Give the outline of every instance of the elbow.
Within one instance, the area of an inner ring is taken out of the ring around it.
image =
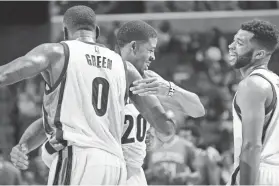
[[[6,81],[6,74],[5,76],[2,72],[2,74],[0,74],[0,87],[6,86],[5,85],[5,81],[6,83],[5,79]]]
[[[258,156],[260,153],[262,149],[262,144],[259,142],[257,143],[249,141],[243,141],[241,148],[240,159],[240,160],[244,161],[248,161],[252,159],[254,158],[251,156]]]
[[[205,115],[205,109],[201,102],[199,98],[195,93],[193,99],[195,100],[196,104],[196,108],[192,114],[191,113],[191,117],[195,118],[202,117]]]
[[[252,151],[258,149],[259,151],[262,147],[262,145],[260,141],[258,142],[252,142],[251,140],[249,141],[243,141],[241,149],[243,151]]]

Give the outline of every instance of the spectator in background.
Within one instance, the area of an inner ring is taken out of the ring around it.
[[[206,50],[211,47],[216,47],[220,49],[221,53],[221,57],[224,58],[224,55],[228,53],[228,42],[224,36],[223,32],[219,29],[216,27],[211,28],[213,29],[208,30],[205,34],[205,36],[206,42],[204,46],[205,46],[205,50]]]
[[[165,1],[166,5],[171,11],[172,12],[184,12],[195,11],[195,1]]]
[[[107,46],[112,50],[114,50],[116,45],[117,45],[116,35],[121,25],[120,22],[116,21],[115,21],[111,24],[113,24],[113,28],[112,29],[109,33],[107,39]]]
[[[157,184],[166,185],[164,184],[177,185],[193,184],[199,182],[200,178],[200,172],[196,168],[193,163],[195,158],[195,148],[191,142],[187,141],[176,134],[172,141],[166,143],[160,148],[156,149],[152,151],[147,154],[147,163],[148,168],[145,172],[148,183],[152,185]]]
[[[14,167],[11,163],[5,160],[3,154],[3,152],[0,148],[0,185],[21,185],[22,183],[22,179],[20,171]]]
[[[231,177],[231,173],[233,172],[233,153],[229,151],[228,151],[224,153],[223,153],[222,157],[223,159],[221,164],[222,168],[221,173],[221,184],[223,185],[228,183]]]
[[[38,184],[35,180],[35,173],[31,171],[24,171],[23,174],[23,184],[26,185],[38,185]]]
[[[192,142],[195,146],[197,146],[195,153],[195,158],[194,165],[200,173],[200,178],[199,182],[195,183],[197,185],[220,185],[220,182],[221,170],[218,164],[220,163],[221,157],[219,153],[215,148],[208,146],[205,145],[202,141],[198,127],[195,125],[189,125],[191,126],[184,127],[180,129],[179,134],[179,135],[187,140]]]

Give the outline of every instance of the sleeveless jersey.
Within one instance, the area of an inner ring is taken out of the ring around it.
[[[144,159],[146,155],[146,146],[145,142],[147,129],[148,131],[150,127],[150,124],[146,121],[135,107],[133,104],[127,104],[125,107],[124,111],[125,115],[124,126],[122,138],[122,147],[126,164],[133,167],[140,168],[143,164]]]
[[[126,77],[124,63],[119,55],[99,44],[93,43],[87,43],[75,40],[73,41],[66,41],[61,43],[64,47],[66,59],[64,68],[57,82],[50,89],[46,84],[46,89],[43,101],[43,108],[44,124],[46,132],[49,136],[55,136],[59,142],[82,147],[97,148],[107,151],[123,159],[121,144],[121,139],[123,127],[123,123],[124,115],[123,111],[125,104],[124,100],[126,88]]]
[[[176,137],[170,142],[163,145],[162,147],[151,152],[148,164],[148,168],[149,167],[156,170],[156,167],[160,166],[164,168],[165,170],[170,172],[170,174],[172,177],[179,173],[183,172],[188,169],[189,169],[188,165],[189,161],[193,161],[194,159],[194,154],[193,147],[191,143],[183,139],[178,136],[174,136]]]
[[[278,101],[279,90],[278,86],[279,82],[279,77],[271,71],[264,69],[258,69],[253,71],[250,75],[255,75],[260,76],[265,79],[271,84],[273,92],[273,99],[271,103],[265,110],[265,120],[262,137],[262,150],[260,159],[261,159],[260,163],[264,163],[279,166],[279,148],[278,144],[279,134],[279,114]],[[242,131],[241,112],[236,102],[237,91],[236,93],[233,102],[232,108],[233,112],[233,123],[234,145],[234,168],[235,170],[232,176],[232,182],[234,182],[239,171],[239,158],[241,150],[242,140]]]

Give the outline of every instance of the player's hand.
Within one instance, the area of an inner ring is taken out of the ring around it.
[[[27,157],[28,149],[26,144],[19,144],[14,147],[13,147],[11,152],[10,154],[12,163],[15,164],[13,165],[19,169],[26,170],[28,168],[29,164],[28,155]]]
[[[155,131],[156,130],[152,127],[149,127],[151,128],[147,131],[146,136],[145,142],[146,144],[146,149],[147,151],[151,151],[155,149],[157,149],[163,146],[164,143],[158,139],[157,138]]]
[[[141,96],[151,95],[162,96],[166,96],[168,95],[170,86],[169,82],[160,77],[150,77],[152,78],[148,78],[140,80],[134,81],[133,84],[134,86],[130,88],[130,92],[131,90],[133,94],[137,94]]]

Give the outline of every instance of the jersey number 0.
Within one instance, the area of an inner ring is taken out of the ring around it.
[[[108,100],[109,88],[109,82],[105,79],[101,77],[97,77],[93,80],[92,85],[92,104],[96,113],[98,116],[102,116],[106,113],[107,109]]]

